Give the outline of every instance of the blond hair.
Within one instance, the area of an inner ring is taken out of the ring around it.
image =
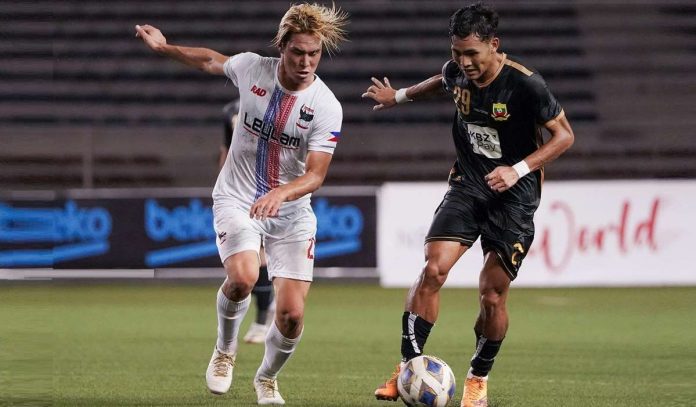
[[[281,47],[285,45],[292,34],[299,33],[306,33],[318,36],[325,50],[330,54],[338,50],[340,42],[346,40],[346,32],[343,28],[348,22],[348,14],[342,10],[336,8],[335,4],[330,8],[317,4],[304,3],[291,6],[281,20],[278,31],[273,41],[274,45]]]

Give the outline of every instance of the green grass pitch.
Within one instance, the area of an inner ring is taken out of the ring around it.
[[[0,406],[251,406],[256,404],[251,380],[264,351],[261,346],[241,344],[231,392],[220,397],[208,394],[203,376],[213,347],[216,332],[215,299],[216,284],[84,283],[0,283]],[[513,289],[509,298],[510,330],[489,380],[489,397],[491,407],[535,406],[696,406],[696,288]],[[372,390],[389,375],[399,358],[400,324],[405,289],[382,289],[374,285],[319,283],[313,285],[308,300],[303,341],[280,375],[279,384],[288,406],[398,406],[403,404],[374,401]],[[476,292],[469,289],[444,289],[439,320],[431,335],[425,351],[445,359],[452,367],[457,378],[457,404],[474,345],[472,326],[476,313]],[[251,310],[242,328],[242,335],[254,315]]]

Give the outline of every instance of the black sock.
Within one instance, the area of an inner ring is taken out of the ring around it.
[[[267,321],[267,312],[273,299],[273,289],[272,284],[269,280],[266,266],[260,267],[259,278],[253,290],[253,292],[256,298],[257,311],[255,323],[264,325]]]
[[[402,336],[401,347],[402,361],[405,362],[413,358],[423,354],[423,350],[425,343],[434,324],[431,323],[423,319],[417,315],[409,312],[404,312],[402,319]]]
[[[475,326],[474,331],[476,339],[475,345],[475,349],[477,349],[480,341],[483,336],[483,334],[484,333],[480,332]]]
[[[490,340],[483,336],[482,336],[478,344],[476,352],[471,360],[472,374],[476,376],[483,377],[487,376],[492,368],[495,358],[501,346],[503,339],[496,341]]]

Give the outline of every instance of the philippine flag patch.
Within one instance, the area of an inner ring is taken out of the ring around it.
[[[328,139],[328,141],[337,142],[340,136],[340,132],[331,132],[332,137]]]

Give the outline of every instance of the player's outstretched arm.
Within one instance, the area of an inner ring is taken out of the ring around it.
[[[366,92],[362,94],[362,98],[368,98],[372,99],[377,103],[372,109],[376,111],[392,107],[398,104],[410,101],[424,99],[439,95],[444,94],[442,86],[442,74],[427,79],[424,81],[410,87],[397,90],[392,87],[387,77],[384,77],[383,82],[373,77],[371,79],[373,84],[367,88]]]
[[[136,37],[141,38],[146,45],[152,50],[158,54],[174,59],[184,64],[208,73],[218,75],[224,75],[223,66],[228,57],[210,49],[204,48],[179,46],[168,44],[165,36],[156,27],[149,25],[135,25]]]

